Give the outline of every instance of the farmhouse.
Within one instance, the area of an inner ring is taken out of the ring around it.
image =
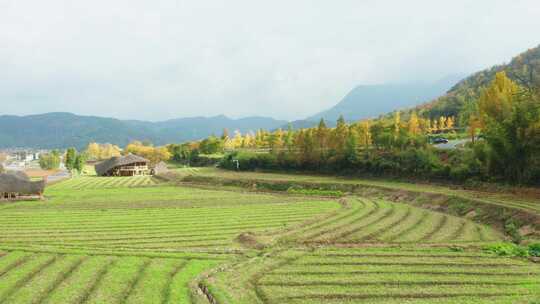
[[[39,199],[41,199],[45,188],[45,180],[32,182],[26,174],[22,172],[9,172],[0,174],[0,201],[5,200]]]
[[[168,172],[168,168],[166,163],[162,161],[158,163],[150,166],[152,176],[153,175],[157,175],[162,174]]]
[[[131,154],[124,156],[113,157],[109,159],[96,164],[95,169],[97,175],[102,176],[139,176],[146,175],[150,174],[149,166],[149,162],[147,159]]]

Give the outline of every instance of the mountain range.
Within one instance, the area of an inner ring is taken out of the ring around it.
[[[187,141],[206,137],[213,134],[220,136],[224,129],[246,132],[260,128],[267,129],[274,129],[286,123],[286,121],[263,117],[250,117],[239,119],[232,119],[222,115],[213,117],[201,117],[183,118],[158,122],[153,122],[130,120],[123,120],[92,116],[81,116],[69,113],[46,113],[46,114],[23,116],[0,116],[0,148],[20,147],[49,149],[56,148],[63,148],[72,146],[82,149],[90,142],[111,143],[122,146],[134,140],[149,141],[157,145]]]
[[[0,148],[20,147],[52,149],[74,146],[80,149],[85,147],[90,142],[111,143],[122,146],[134,140],[149,141],[157,145],[194,140],[207,137],[212,134],[220,136],[225,128],[232,132],[238,130],[243,133],[260,129],[272,130],[279,128],[287,129],[289,122],[266,117],[249,117],[238,119],[232,119],[222,115],[211,117],[198,117],[182,118],[158,122],[153,122],[133,120],[124,120],[93,116],[82,116],[69,113],[60,113],[56,112],[37,115],[20,116],[6,115],[0,116]],[[344,114],[345,118],[351,121],[383,114],[396,108],[412,106],[428,100],[444,93],[452,85],[448,80],[429,85],[385,85],[359,86],[355,88],[341,101],[334,107],[309,118],[291,122],[294,129],[306,128],[317,124],[320,118],[324,118],[330,126],[334,125],[340,114]]]
[[[355,121],[368,118],[373,118],[385,113],[400,109],[409,108],[438,97],[444,94],[463,77],[456,75],[452,75],[433,83],[390,84],[370,85],[360,85],[356,87],[351,91],[337,104],[329,109],[307,118],[308,121],[317,121],[321,118],[331,121],[336,121],[342,114],[347,121]]]
[[[159,122],[152,122],[77,115],[69,113],[48,113],[38,115],[20,116],[6,115],[0,116],[0,148],[20,147],[37,148],[64,148],[72,146],[82,149],[90,142],[111,143],[123,146],[133,140],[150,141],[157,145],[200,139],[213,134],[220,135],[226,127],[231,133],[236,130],[243,133],[260,129],[272,130],[279,128],[287,128],[289,122],[266,117],[248,117],[240,119],[232,119],[225,116],[181,118]],[[529,50],[512,59],[510,63],[496,66],[476,73],[458,82],[458,77],[448,77],[431,84],[398,84],[364,85],[357,86],[332,108],[306,118],[290,122],[294,128],[305,128],[314,126],[323,117],[331,127],[341,114],[346,120],[351,121],[374,117],[400,109],[415,109],[428,116],[438,117],[438,115],[457,116],[464,112],[468,100],[475,100],[482,87],[489,83],[497,71],[506,71],[510,78],[522,82],[526,77],[540,81],[540,47]]]

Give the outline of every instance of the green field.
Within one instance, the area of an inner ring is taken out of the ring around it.
[[[240,189],[176,186],[148,177],[122,178],[104,178],[85,176],[64,181],[47,188],[45,201],[17,202],[0,205],[0,303],[210,303],[203,289],[219,303],[524,303],[532,304],[540,292],[540,268],[526,259],[502,258],[482,252],[480,246],[503,239],[503,235],[491,228],[465,219],[404,204],[352,196],[341,198],[310,197],[273,193],[256,193]],[[191,169],[190,174],[199,174],[198,170]]]
[[[76,178],[70,179],[61,183],[57,185],[52,186],[53,189],[60,190],[82,190],[93,189],[116,188],[134,187],[153,186],[157,184],[158,180],[150,176],[146,176],[125,178],[105,177],[87,176],[83,176]]]
[[[345,302],[374,303],[524,303],[537,298],[540,288],[540,269],[532,269],[529,263],[512,259],[496,258],[480,253],[458,253],[439,250],[403,250],[343,249],[330,248],[309,252],[290,253],[275,258],[283,261],[261,275],[255,282],[261,296],[269,303],[341,303]]]
[[[333,183],[355,185],[371,186],[392,189],[398,189],[426,193],[452,195],[482,201],[491,204],[520,209],[538,214],[540,214],[540,191],[533,189],[532,194],[524,195],[529,189],[513,189],[513,193],[509,191],[498,192],[488,191],[478,191],[468,190],[430,184],[412,183],[397,181],[370,179],[366,179],[320,175],[278,173],[258,172],[239,172],[216,169],[217,168],[183,168],[176,171],[180,174],[204,176],[245,180],[289,181],[313,183]]]

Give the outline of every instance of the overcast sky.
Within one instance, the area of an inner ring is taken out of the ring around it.
[[[271,0],[195,0],[191,1],[169,0],[95,0],[89,1],[57,0],[0,0],[0,114],[31,114],[56,111],[134,119],[159,120],[181,117],[225,114],[232,117],[255,115],[297,120],[332,106],[356,85],[395,82],[431,81],[455,73],[468,73],[510,60],[514,55],[540,44],[540,0],[407,0]]]

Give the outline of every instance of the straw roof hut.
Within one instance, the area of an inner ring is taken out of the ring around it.
[[[10,200],[28,198],[37,197],[41,197],[44,191],[45,187],[45,180],[32,182],[25,173],[21,172],[9,172],[0,174],[0,200]]]
[[[149,160],[139,156],[131,154],[124,156],[113,157],[107,160],[100,162],[95,165],[95,170],[98,176],[130,176],[145,175],[149,174],[149,167],[148,169]]]
[[[167,164],[164,162],[162,161],[152,166],[151,167],[151,174],[156,175],[167,173],[169,170]]]

